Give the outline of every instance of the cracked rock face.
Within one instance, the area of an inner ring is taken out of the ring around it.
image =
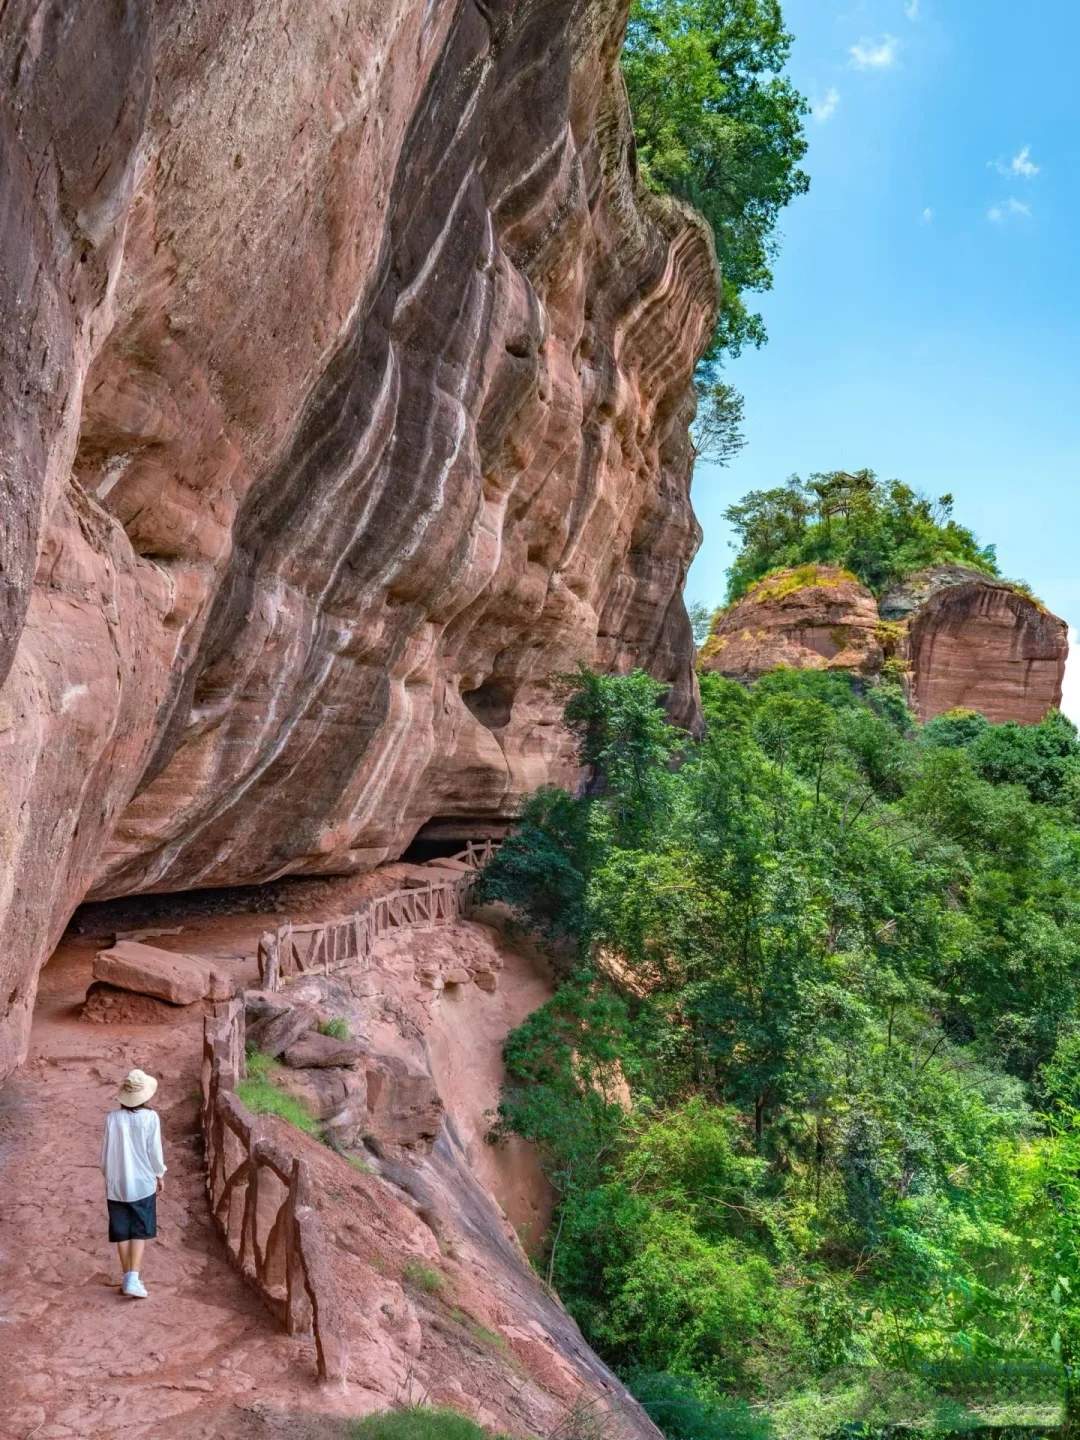
[[[640,663],[670,683],[673,715],[688,723],[696,711],[690,632],[679,591],[699,534],[688,500],[690,376],[715,312],[715,265],[707,233],[689,212],[638,190],[617,54],[626,7],[615,0],[554,0],[542,6],[468,0],[146,0],[13,0],[0,15],[0,141],[6,202],[0,220],[0,465],[4,508],[0,544],[0,1076],[20,1058],[39,965],[81,899],[361,869],[396,855],[431,818],[500,819],[535,785],[574,776],[550,680],[582,659],[617,669]]]

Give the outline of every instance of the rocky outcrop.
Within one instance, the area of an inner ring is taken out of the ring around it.
[[[719,615],[702,650],[702,667],[747,683],[780,666],[802,669],[848,669],[868,676],[879,673],[884,657],[879,635],[879,616],[873,595],[848,572],[832,567],[809,565],[768,576],[751,587],[745,596]]]
[[[1020,588],[965,566],[943,566],[920,572],[884,594],[878,606],[871,592],[845,572],[826,567],[806,566],[769,575],[719,616],[700,654],[703,667],[747,683],[776,667],[847,669],[873,681],[888,668],[903,678],[911,707],[922,722],[953,708],[975,709],[994,722],[1036,723],[1060,703],[1068,646],[1067,625]]]
[[[688,501],[690,372],[714,318],[715,264],[707,231],[689,211],[638,188],[617,57],[627,5],[616,0],[560,0],[542,7],[454,0],[305,5],[293,0],[12,1],[0,15],[5,206],[0,228],[0,465],[5,494],[0,561],[0,1076],[20,1057],[39,964],[80,899],[356,870],[397,854],[429,819],[506,817],[524,790],[574,773],[549,678],[583,659],[616,668],[642,664],[670,683],[676,718],[693,717],[691,634],[678,591],[699,535]]]
[[[909,700],[919,719],[924,721],[954,708],[974,709],[993,722],[1036,723],[1060,704],[1068,644],[1067,624],[1022,590],[963,567],[949,566],[920,573],[881,598],[881,613],[888,622],[900,622],[905,628],[903,651],[908,667]]]

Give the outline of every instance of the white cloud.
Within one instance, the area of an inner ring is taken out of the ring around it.
[[[1025,145],[1012,159],[1009,167],[1012,174],[1026,178],[1032,178],[1039,173],[1040,167],[1030,160],[1030,145]]]
[[[885,69],[892,67],[896,61],[899,47],[899,43],[895,37],[887,34],[877,41],[864,38],[850,47],[849,54],[852,67],[860,70]]]
[[[1030,217],[1032,212],[1030,205],[1011,196],[1006,200],[990,207],[987,212],[987,219],[993,223],[1001,223],[1012,217]]]
[[[999,174],[1026,179],[1031,179],[1040,173],[1040,166],[1031,159],[1031,145],[1024,145],[1010,160],[990,162],[990,167],[996,169]]]
[[[932,223],[934,219],[934,211],[932,207],[925,207],[922,212],[921,217],[922,223],[928,225]]]
[[[826,123],[835,114],[840,102],[840,92],[834,87],[830,87],[822,99],[814,101],[811,108],[814,120],[819,123]]]
[[[904,7],[904,12],[906,16],[910,21],[914,22],[918,20],[920,13],[920,0],[906,0]]]

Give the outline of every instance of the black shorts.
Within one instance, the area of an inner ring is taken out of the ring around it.
[[[136,1239],[147,1239],[156,1237],[156,1193],[145,1198],[131,1202],[107,1200],[109,1220],[109,1242],[118,1242]]]

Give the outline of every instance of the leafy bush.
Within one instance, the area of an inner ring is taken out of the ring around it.
[[[639,166],[647,185],[681,196],[698,208],[713,229],[723,280],[723,294],[712,354],[737,353],[744,343],[761,344],[765,334],[761,317],[746,310],[743,294],[771,288],[775,230],[781,210],[810,184],[799,163],[807,150],[802,121],[809,107],[783,74],[791,44],[777,0],[634,0],[621,59],[633,116]]]
[[[937,564],[950,563],[965,565],[995,576],[998,572],[993,546],[981,546],[972,532],[952,519],[953,498],[948,493],[933,503],[899,481],[882,482],[868,469],[851,474],[841,471],[813,474],[805,481],[793,476],[786,485],[750,493],[725,512],[741,543],[729,573],[729,602],[743,596],[755,582],[773,570],[824,564],[847,569],[877,594],[914,572]]]
[[[411,1260],[404,1266],[403,1275],[405,1281],[426,1293],[433,1294],[440,1293],[445,1287],[445,1277],[435,1269],[419,1261]]]
[[[320,1023],[317,1028],[320,1034],[340,1040],[349,1040],[351,1034],[347,1020],[343,1017],[337,1016]]]

